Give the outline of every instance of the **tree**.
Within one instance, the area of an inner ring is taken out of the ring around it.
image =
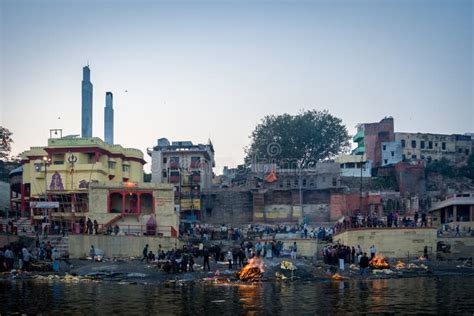
[[[12,133],[6,128],[0,126],[0,160],[7,161],[11,152],[11,144],[13,143],[13,139],[11,137]]]
[[[296,115],[285,114],[281,115],[269,115],[264,117],[251,134],[251,145],[245,149],[247,163],[263,161],[270,162],[274,162],[280,165],[289,168],[313,166],[318,161],[333,157],[349,147],[349,134],[341,119],[332,115],[327,111],[307,110],[309,111],[303,111]]]

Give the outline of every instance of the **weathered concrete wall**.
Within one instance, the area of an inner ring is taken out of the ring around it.
[[[428,246],[428,251],[432,253],[436,252],[437,238],[436,229],[432,228],[419,228],[413,229],[409,228],[389,229],[365,229],[346,231],[333,237],[333,242],[339,242],[345,245],[357,247],[359,244],[365,252],[369,253],[369,248],[374,244],[377,248],[379,253],[385,256],[393,258],[404,258],[408,256],[418,256],[423,255],[424,246]]]
[[[342,216],[351,215],[355,211],[360,209],[363,214],[367,214],[370,212],[374,212],[379,215],[382,213],[383,209],[381,201],[381,196],[378,194],[362,196],[362,200],[359,194],[355,193],[341,194],[336,193],[331,195],[330,208],[330,220],[333,221],[340,219]]]
[[[253,211],[252,193],[249,191],[241,191],[229,189],[220,189],[222,190],[217,190],[206,192],[202,195],[202,222],[205,223],[220,224],[225,223],[233,225],[248,223],[252,221]]]
[[[174,248],[181,247],[178,239],[170,237],[147,237],[125,236],[90,235],[72,235],[68,237],[69,249],[69,254],[71,258],[78,258],[88,256],[91,245],[104,251],[106,257],[141,257],[143,249],[147,243],[150,250],[156,253],[160,243],[164,251]]]

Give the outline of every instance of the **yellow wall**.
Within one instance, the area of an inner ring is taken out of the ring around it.
[[[47,150],[57,148],[67,148],[67,153],[50,155],[51,160],[51,164],[46,167],[46,182],[49,191],[53,174],[58,173],[61,177],[63,189],[67,191],[74,190],[82,190],[87,191],[87,188],[79,189],[80,181],[104,183],[121,183],[125,177],[131,182],[143,182],[143,166],[141,162],[129,159],[134,158],[143,160],[143,154],[139,149],[124,148],[119,145],[108,145],[98,138],[74,138],[68,139],[63,138],[59,139],[49,139],[47,147],[33,147],[29,150],[22,153],[23,162],[23,183],[31,183],[31,196],[36,197],[43,195],[45,192],[45,174],[44,163],[41,157],[48,156]],[[94,154],[82,153],[77,150],[84,147],[92,147],[110,153],[101,155],[96,163]],[[77,159],[74,168],[74,172],[71,174],[72,167],[67,159],[73,154]],[[125,161],[121,158],[111,157],[114,154],[125,155]],[[115,162],[115,168],[109,168],[109,161]],[[40,164],[41,170],[37,171],[34,164]],[[54,164],[58,161],[63,161],[63,164]],[[124,165],[128,167],[128,171],[123,170]],[[113,175],[114,179],[109,179],[109,175]]]
[[[357,248],[359,244],[363,251],[369,253],[369,248],[374,244],[377,248],[377,252],[384,256],[392,258],[406,258],[408,255],[412,257],[423,255],[424,246],[428,246],[429,253],[436,253],[437,232],[435,228],[401,228],[399,229],[391,228],[389,229],[364,229],[348,231],[344,232],[333,237],[333,242],[339,242],[345,245]]]

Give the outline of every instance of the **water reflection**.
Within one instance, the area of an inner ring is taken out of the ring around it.
[[[165,286],[120,284],[111,282],[70,284],[58,283],[41,283],[29,281],[0,281],[0,314],[15,313],[37,314],[43,312],[58,314],[114,314],[127,312],[133,314],[142,314],[149,313],[185,315],[230,314],[241,315],[279,314],[298,315],[303,314],[366,313],[433,313],[450,314],[474,312],[474,301],[471,296],[474,291],[474,277],[446,277],[441,278],[386,279],[369,281],[365,280],[356,280],[313,282],[282,282],[254,284],[225,284],[221,285],[203,284],[199,282],[183,285]]]

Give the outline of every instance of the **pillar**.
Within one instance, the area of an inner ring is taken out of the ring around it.
[[[124,214],[125,212],[125,199],[126,195],[125,192],[122,192],[122,208],[121,213]]]
[[[9,212],[11,212],[13,209],[13,200],[12,202],[13,196],[13,191],[11,185],[10,187],[10,208]]]
[[[470,205],[470,221],[473,222],[474,220],[474,205]]]
[[[107,191],[107,213],[110,213],[111,211],[111,204],[110,195],[110,191]]]
[[[141,193],[137,193],[137,210],[138,214],[141,214]]]
[[[21,215],[23,215],[25,211],[25,187],[23,183],[20,185],[21,199],[21,206],[20,211],[21,209]]]
[[[457,205],[453,205],[453,222],[457,222]]]

